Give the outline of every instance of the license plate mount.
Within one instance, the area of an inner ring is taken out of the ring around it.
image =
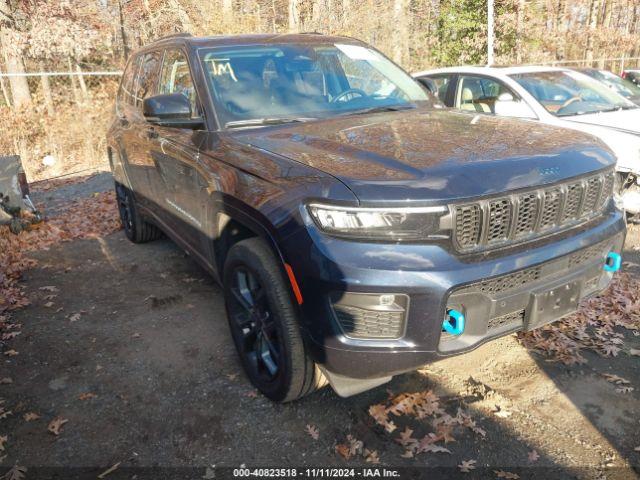
[[[547,287],[531,292],[529,304],[525,320],[525,329],[530,330],[534,329],[558,319],[573,312],[577,311],[580,298],[582,281],[575,280],[550,288]]]

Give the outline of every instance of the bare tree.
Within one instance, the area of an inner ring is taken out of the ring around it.
[[[300,25],[300,9],[299,0],[288,0],[288,30],[291,32],[298,32]]]
[[[393,51],[392,56],[394,61],[401,65],[407,61],[408,57],[409,27],[408,14],[408,0],[394,0],[393,7],[393,24],[395,27],[395,32],[393,36]]]
[[[594,39],[598,23],[599,0],[590,0],[590,9],[588,27],[586,49],[585,56],[586,62],[588,66],[592,66],[593,60]]]
[[[8,0],[0,0],[0,48],[3,52],[7,73],[12,74],[18,74],[25,73],[25,68],[24,61],[21,54],[16,48],[12,48],[11,39],[11,32],[15,24],[11,9]],[[9,79],[14,107],[26,107],[31,105],[31,96],[27,78],[23,76],[11,76]]]

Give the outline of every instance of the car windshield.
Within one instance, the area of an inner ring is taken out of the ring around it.
[[[626,98],[640,97],[640,87],[628,80],[622,78],[606,70],[596,70],[593,76],[618,93]]]
[[[635,105],[613,91],[605,85],[581,73],[570,71],[549,71],[515,74],[510,76],[530,93],[533,97],[541,103],[548,112],[560,117],[611,111],[623,109],[637,108]]]
[[[201,50],[200,55],[220,124],[228,128],[242,126],[263,125],[289,121],[300,121],[342,114],[411,108],[422,102],[431,104],[430,96],[414,79],[378,52],[360,44],[329,44],[299,45],[286,44],[236,46]]]

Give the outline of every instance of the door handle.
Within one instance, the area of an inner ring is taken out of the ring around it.
[[[150,139],[154,139],[158,138],[159,135],[157,131],[155,131],[155,129],[151,127],[147,129],[147,137]]]

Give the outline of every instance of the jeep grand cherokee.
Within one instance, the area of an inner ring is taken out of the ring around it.
[[[195,38],[185,34],[164,38],[138,51],[127,64],[116,102],[116,116],[107,138],[121,218],[127,237],[134,242],[150,241],[164,232],[206,268],[223,286],[231,335],[250,381],[264,394],[277,402],[301,398],[327,381],[343,397],[380,385],[396,375],[449,355],[460,354],[507,333],[536,328],[576,310],[580,300],[605,288],[618,268],[625,232],[624,220],[611,199],[615,158],[601,142],[583,133],[528,122],[446,110],[404,71],[370,46],[350,38],[305,34]]]

